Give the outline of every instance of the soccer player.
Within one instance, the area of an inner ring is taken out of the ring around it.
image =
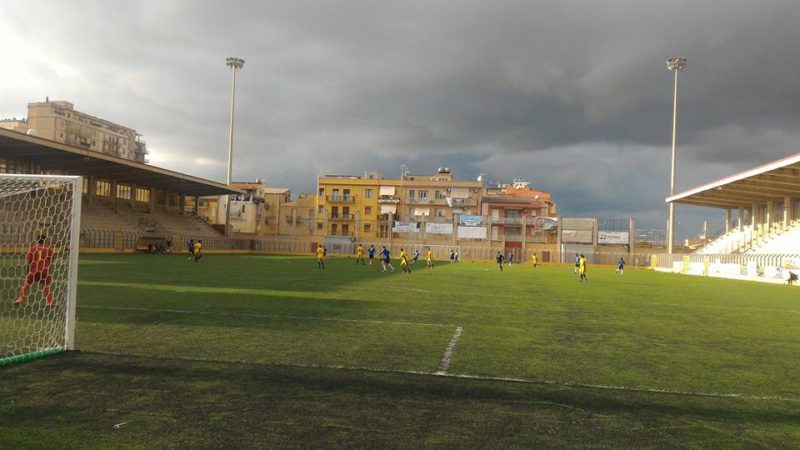
[[[20,290],[17,298],[13,304],[18,305],[23,304],[26,295],[29,289],[31,284],[36,283],[42,284],[47,306],[52,306],[53,302],[51,288],[52,278],[49,272],[53,257],[53,250],[49,246],[45,245],[45,235],[39,237],[38,241],[29,248],[26,257],[28,264],[28,272],[25,281]]]
[[[578,274],[580,263],[581,258],[580,255],[576,253],[575,256],[575,263],[574,274]]]
[[[449,256],[451,264],[455,262],[455,254],[454,250],[451,249],[450,251],[450,255]]]
[[[428,247],[427,250],[427,268],[431,269],[434,267],[433,262],[433,256],[432,251],[430,247]]]
[[[325,251],[322,245],[320,244],[319,243],[316,253],[318,268],[319,269],[324,269],[325,267],[324,261],[325,257]]]
[[[531,261],[532,263],[534,268],[536,268],[538,264],[538,259],[536,253],[534,252],[531,257]]]
[[[392,271],[390,272],[394,272],[394,268],[391,263],[390,256],[390,252],[384,245],[381,254],[382,260],[383,270],[385,273],[387,267]]]
[[[580,281],[583,282],[585,281],[588,282],[588,279],[586,275],[587,262],[585,256],[581,254],[579,257],[579,268],[578,268],[580,276]]]
[[[407,273],[410,274],[411,270],[409,266],[408,256],[405,252],[403,248],[401,248],[400,251],[400,265],[403,272],[403,273]]]
[[[194,259],[194,239],[190,239],[190,240],[187,244],[187,249],[189,256],[188,261],[190,261]]]
[[[197,263],[202,256],[202,240],[198,240],[198,241],[194,243],[193,251],[194,261]]]
[[[374,244],[371,244],[368,250],[369,265],[372,266],[376,250],[374,246]]]
[[[510,251],[507,259],[509,268],[511,268],[513,264],[514,259],[514,255],[513,251]]]
[[[359,260],[362,262],[362,265],[366,265],[366,263],[364,257],[364,249],[362,245],[358,243],[358,246],[356,250],[356,265],[358,264]]]
[[[500,271],[503,271],[503,264],[504,258],[503,254],[499,251],[497,252],[496,261],[499,267]]]
[[[420,253],[418,249],[415,249],[414,255],[413,256],[411,262],[412,265],[417,262],[420,256]]]
[[[618,267],[616,271],[618,273],[621,275],[624,275],[624,268],[625,262],[623,258],[624,257],[620,257],[618,261]]]

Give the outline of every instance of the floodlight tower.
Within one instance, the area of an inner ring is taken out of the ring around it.
[[[232,79],[231,86],[230,109],[228,157],[226,184],[231,188],[232,182],[232,168],[234,125],[235,93],[236,71],[243,68],[245,60],[237,57],[228,57],[225,65],[231,68]],[[230,194],[226,198],[226,209],[225,232],[226,236],[230,236],[231,232],[230,227]]]
[[[673,117],[672,140],[671,168],[670,187],[670,196],[674,196],[675,192],[675,173],[676,155],[677,109],[678,87],[678,73],[687,67],[687,58],[672,57],[665,61],[667,68],[675,73],[674,80]],[[670,201],[669,206],[668,234],[667,238],[668,252],[671,256],[673,252],[674,228],[674,203]]]

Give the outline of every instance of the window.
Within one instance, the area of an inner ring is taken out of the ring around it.
[[[100,196],[109,197],[111,192],[111,183],[106,181],[97,181],[95,188],[95,195]]]
[[[325,194],[325,189],[323,188],[319,188],[319,194],[317,194],[321,197],[323,197]]]
[[[442,208],[438,209],[436,209],[436,217],[446,217],[446,210]]]
[[[338,224],[332,224],[331,227],[331,235],[336,235],[338,231]]]
[[[371,232],[371,224],[367,223],[368,224],[364,224],[364,232]]]
[[[323,205],[319,205],[318,209],[318,213],[321,214],[325,213],[324,212],[324,207]]]
[[[415,191],[413,190],[409,190],[408,193],[408,197],[409,199],[413,199],[415,196]]]
[[[350,212],[349,207],[343,207],[342,209],[342,213],[344,217],[345,217],[349,216]]]
[[[331,210],[331,217],[334,218],[338,217],[338,208],[337,206],[333,206]]]
[[[332,192],[332,197],[335,199],[339,197],[339,189],[333,189]]]
[[[117,192],[116,194],[117,198],[124,199],[129,199],[131,195],[131,186],[127,185],[119,184],[117,186]]]
[[[317,228],[318,230],[322,230],[323,228],[323,223],[317,223]]]
[[[146,203],[150,201],[150,191],[147,189],[137,188],[136,193],[136,200],[139,202]]]
[[[367,188],[365,190],[365,198],[372,198],[373,189]]]
[[[433,197],[437,200],[440,200],[445,198],[445,197],[442,192],[443,191],[437,190],[435,192],[435,196]]]
[[[367,216],[371,215],[371,206],[366,206],[364,209],[364,215]]]
[[[426,190],[422,190],[418,191],[418,198],[421,200],[427,200],[428,196],[428,191]]]
[[[349,233],[349,225],[347,224],[343,224],[342,227],[341,232],[342,230],[342,235],[348,235]]]

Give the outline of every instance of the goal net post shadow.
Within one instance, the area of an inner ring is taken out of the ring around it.
[[[83,187],[82,177],[76,176],[0,174],[0,366],[37,358],[75,348],[75,325],[81,202]]]

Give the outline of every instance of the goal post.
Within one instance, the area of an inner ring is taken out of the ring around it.
[[[82,177],[76,176],[0,174],[0,366],[37,358],[75,348],[75,325],[82,186]]]

